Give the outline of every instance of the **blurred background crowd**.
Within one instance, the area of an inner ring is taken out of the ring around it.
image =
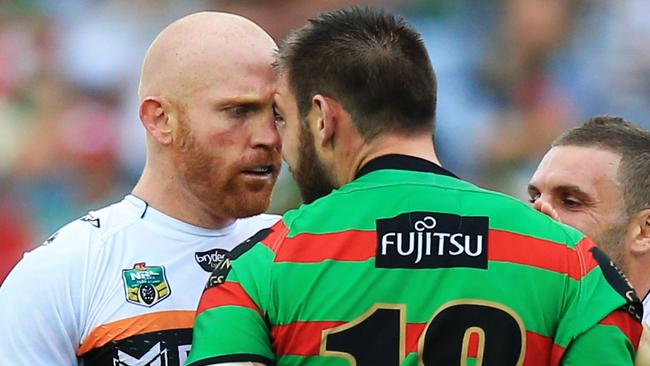
[[[310,17],[324,11],[361,2],[342,0],[218,0],[207,1],[145,0],[0,0],[0,282],[24,251],[35,247],[62,225],[92,209],[120,199],[135,184],[144,163],[144,131],[138,119],[137,85],[140,66],[147,46],[164,26],[187,13],[202,10],[221,10],[245,15],[258,23],[278,41]],[[552,140],[565,130],[596,114],[615,114],[650,129],[650,0],[386,0],[373,2],[406,16],[423,35],[438,77],[437,149],[443,164],[458,175],[477,184],[525,199],[527,181]],[[289,173],[284,172],[275,191],[271,212],[282,213],[300,202]]]

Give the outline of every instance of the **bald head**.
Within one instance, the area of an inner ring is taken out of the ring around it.
[[[273,51],[276,46],[271,37],[260,27],[246,18],[233,14],[214,12],[201,12],[186,16],[172,23],[159,34],[146,53],[142,69],[139,88],[139,97],[141,102],[148,97],[159,96],[174,98],[182,98],[194,90],[213,83],[218,83],[233,75],[237,68],[246,67],[250,64],[266,60],[271,64],[273,60]]]

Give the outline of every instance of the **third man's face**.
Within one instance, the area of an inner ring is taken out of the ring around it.
[[[624,209],[622,189],[617,179],[617,173],[620,161],[620,155],[610,151],[592,147],[570,146],[557,146],[547,152],[530,181],[528,189],[531,201],[538,210],[543,205],[548,205],[557,213],[560,221],[576,228],[595,240],[607,250],[610,246],[609,256],[615,257],[619,255],[610,250],[620,250],[620,244],[624,239]],[[611,236],[613,232],[617,232],[618,239]]]

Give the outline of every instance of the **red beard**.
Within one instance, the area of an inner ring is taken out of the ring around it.
[[[280,163],[280,153],[273,149],[258,148],[235,162],[228,162],[223,155],[218,154],[219,148],[207,149],[199,144],[189,127],[189,121],[185,118],[179,118],[179,130],[172,146],[172,162],[181,180],[180,184],[207,207],[214,216],[229,218],[239,218],[251,216],[264,212],[270,204],[271,193],[279,171]],[[242,174],[245,169],[262,165],[273,165],[272,179],[262,180],[248,179]]]

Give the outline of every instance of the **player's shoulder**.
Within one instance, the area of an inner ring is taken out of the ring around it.
[[[247,248],[246,251],[266,237],[275,230],[271,229],[282,219],[282,216],[273,214],[262,214],[238,219],[238,229],[241,242],[237,246],[237,247],[241,254],[242,248]]]
[[[585,275],[597,268],[601,275],[597,277],[584,275],[583,287],[590,287],[590,289],[582,292],[588,294],[596,292],[603,293],[603,285],[614,292],[619,300],[613,307],[614,308],[620,305],[624,312],[633,317],[636,321],[641,322],[643,317],[643,304],[625,274],[609,256],[600,248],[588,239],[585,240],[592,243],[587,249],[583,250],[589,252],[584,255],[585,259],[581,262],[585,263]],[[593,308],[593,300],[588,295],[585,300],[588,303],[587,308]],[[606,284],[601,281],[602,277],[606,280]],[[604,301],[600,299],[599,303],[602,304]]]
[[[279,221],[283,217],[275,214],[264,214],[266,213],[238,219],[239,222],[244,225],[248,225],[261,228],[259,229],[270,227]]]
[[[258,244],[270,246],[267,239],[272,233],[274,238],[278,236],[278,228],[283,226],[282,221],[282,216],[273,214],[260,214],[254,216],[237,219],[237,232],[236,237],[240,238],[237,245],[227,253],[228,260],[234,260],[246,253]]]
[[[82,276],[86,268],[96,268],[97,254],[93,249],[99,246],[93,244],[100,242],[103,235],[120,223],[124,223],[126,219],[115,219],[116,213],[119,217],[120,204],[121,202],[90,212],[64,226],[54,233],[39,246],[25,254],[12,271],[6,281],[7,286],[16,286],[33,279],[33,273],[37,271],[46,275],[39,277],[39,281],[43,284],[47,283],[58,288],[70,283],[80,286],[78,282]]]
[[[68,223],[51,235],[37,248],[33,251],[35,254],[40,251],[45,253],[42,255],[66,256],[72,253],[87,252],[93,244],[102,240],[102,238],[115,232],[120,230],[129,225],[137,219],[132,207],[128,207],[131,203],[126,199],[95,210],[91,210],[77,219]]]

